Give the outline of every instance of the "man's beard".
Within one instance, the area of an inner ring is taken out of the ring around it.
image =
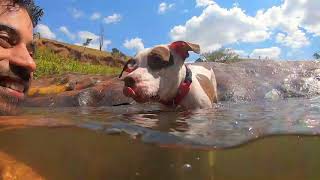
[[[19,99],[11,96],[6,95],[3,91],[5,91],[4,90],[0,88],[0,116],[3,115],[13,115],[17,113],[17,106],[19,105],[20,101]]]

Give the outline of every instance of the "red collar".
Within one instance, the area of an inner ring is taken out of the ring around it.
[[[181,82],[180,87],[179,85],[178,91],[175,97],[172,99],[168,101],[161,101],[160,99],[160,103],[161,103],[167,106],[174,106],[179,105],[179,104],[188,93],[189,93],[191,84],[192,84],[192,73],[190,69],[185,65],[186,69],[186,76],[183,82]]]

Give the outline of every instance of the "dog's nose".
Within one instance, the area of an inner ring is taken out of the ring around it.
[[[126,77],[124,78],[125,86],[128,87],[134,87],[136,82],[135,81],[132,77]]]

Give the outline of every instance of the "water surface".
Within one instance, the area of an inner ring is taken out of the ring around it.
[[[222,102],[213,109],[190,111],[164,111],[158,105],[150,104],[136,106],[63,108],[29,108],[23,110],[23,116],[0,117],[0,150],[12,156],[36,170],[39,174],[49,179],[228,179],[319,179],[320,175],[316,170],[319,166],[318,153],[320,149],[319,137],[320,129],[320,108],[319,97],[309,99],[303,98],[258,102]]]

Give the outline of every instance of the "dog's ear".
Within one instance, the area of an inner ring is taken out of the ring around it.
[[[200,54],[200,46],[198,44],[194,44],[189,42],[181,41],[178,41],[171,43],[169,46],[170,49],[173,50],[184,60],[188,57],[189,57],[189,55],[188,51],[192,51],[198,54]]]

